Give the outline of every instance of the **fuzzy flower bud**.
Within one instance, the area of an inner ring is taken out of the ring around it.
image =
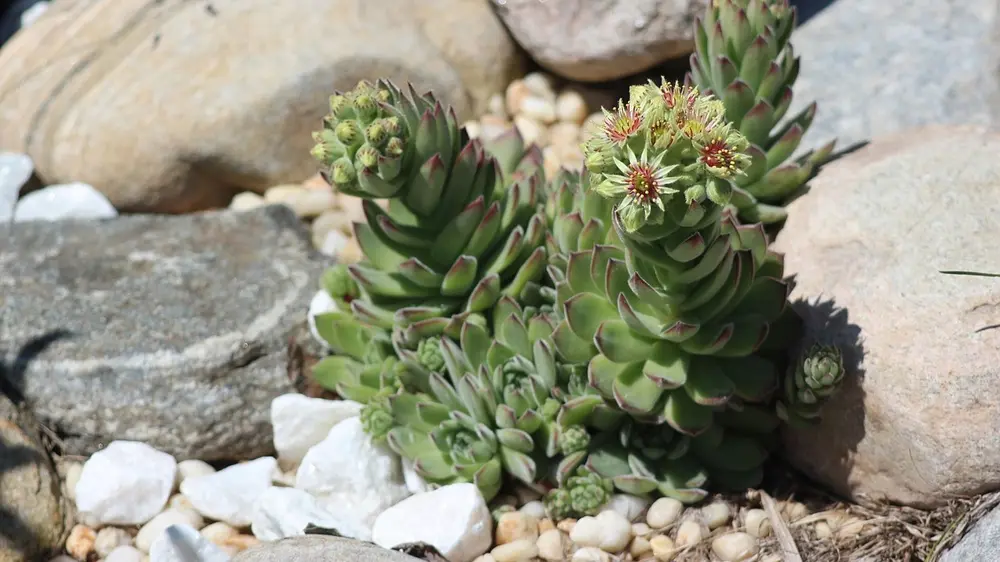
[[[394,425],[394,420],[389,407],[388,402],[384,397],[380,396],[373,399],[364,405],[360,413],[360,419],[363,431],[371,437],[376,442],[384,441],[387,435]]]
[[[346,146],[354,146],[362,140],[362,132],[357,122],[348,119],[337,124],[334,130],[337,139]]]
[[[343,118],[347,116],[346,111],[350,106],[350,102],[347,97],[341,94],[334,94],[329,98],[330,115],[336,118]]]
[[[382,146],[388,139],[389,135],[380,121],[376,121],[368,126],[365,131],[365,135],[367,142],[373,146],[378,147]]]
[[[588,446],[590,442],[590,436],[586,429],[582,426],[572,426],[564,429],[560,436],[559,441],[560,449],[564,455],[569,455],[579,451],[585,450]]]
[[[342,157],[334,162],[331,167],[330,176],[333,183],[337,185],[348,185],[354,182],[357,176],[354,166],[348,158]]]
[[[402,139],[398,137],[392,137],[387,141],[385,148],[385,152],[387,156],[396,157],[402,156],[405,150],[405,145]]]
[[[601,508],[608,502],[614,489],[611,480],[600,476],[585,467],[579,467],[574,476],[568,478],[562,487],[550,491],[543,500],[550,517],[557,519],[563,519],[569,517],[579,517],[597,514]]]
[[[445,365],[444,360],[440,350],[440,342],[435,338],[427,338],[420,341],[417,348],[417,355],[420,365],[432,372],[443,372]]]
[[[380,154],[377,148],[367,143],[359,148],[355,156],[356,160],[361,166],[370,170],[375,168],[381,155]]]

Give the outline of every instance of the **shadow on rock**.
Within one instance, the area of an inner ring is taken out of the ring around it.
[[[853,457],[859,443],[865,437],[865,392],[863,388],[865,349],[860,327],[850,321],[848,310],[837,306],[832,299],[809,301],[799,298],[791,304],[804,321],[804,341],[807,345],[813,342],[839,346],[842,351],[845,374],[841,387],[822,408],[820,426],[798,429],[788,428],[783,431],[785,456],[796,469],[819,481],[817,475],[822,474],[831,491],[842,495],[851,489],[848,480],[852,470]],[[825,436],[821,443],[816,437],[818,427],[824,425],[835,426],[837,431],[822,431]],[[821,448],[824,454],[818,454]]]
[[[53,344],[60,340],[72,338],[74,334],[68,330],[59,329],[51,331],[43,335],[33,338],[24,345],[9,362],[4,360],[4,350],[0,348],[0,393],[4,394],[16,405],[21,406],[24,401],[24,394],[25,375],[29,364]]]

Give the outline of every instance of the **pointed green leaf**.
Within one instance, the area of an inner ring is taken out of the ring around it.
[[[618,363],[625,363],[643,360],[652,353],[654,340],[643,338],[630,330],[625,322],[619,319],[605,320],[599,327],[593,338],[595,345],[600,352],[611,360]]]
[[[682,388],[669,391],[663,413],[665,421],[678,432],[693,436],[700,434],[711,426],[713,417],[712,410],[693,401],[685,390]]]

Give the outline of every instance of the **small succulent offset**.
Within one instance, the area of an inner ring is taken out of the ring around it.
[[[835,140],[787,164],[816,115],[817,104],[812,103],[776,130],[792,103],[793,85],[799,73],[799,62],[789,41],[796,22],[796,9],[786,0],[711,0],[704,16],[695,22],[696,45],[686,82],[724,101],[727,119],[747,140],[749,147],[746,152],[752,163],[736,181],[731,203],[739,210],[739,217],[745,221],[771,223],[782,221],[788,214],[782,205],[798,191],[816,169],[828,159],[835,145]]]
[[[769,136],[797,67],[784,47],[791,24],[780,2],[723,0],[710,7],[709,29],[722,29],[722,39],[698,43],[707,66],[694,69],[697,80],[708,77],[710,94],[690,83],[651,82],[634,86],[584,142],[585,169],[545,179],[538,147],[526,146],[516,129],[488,142],[470,138],[440,101],[384,81],[359,83],[353,90],[331,96],[329,113],[313,152],[334,189],[364,199],[365,221],[354,227],[364,258],[356,264],[335,266],[321,280],[340,310],[315,317],[316,328],[334,353],[314,366],[315,380],[344,398],[362,402],[361,425],[372,438],[411,461],[415,471],[433,486],[472,481],[489,501],[510,481],[540,490],[552,517],[595,515],[616,490],[637,495],[664,495],[695,503],[710,490],[758,485],[781,424],[813,421],[845,376],[838,349],[815,345],[794,358],[801,320],[789,306],[782,257],[769,250],[763,223],[741,224],[739,218],[774,219],[782,212],[767,206],[817,164],[810,160],[783,167],[809,119],[801,119],[774,140]]]

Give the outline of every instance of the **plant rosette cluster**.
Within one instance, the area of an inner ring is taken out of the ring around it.
[[[594,515],[615,490],[640,495],[663,495],[694,503],[713,489],[741,489],[758,484],[782,423],[811,423],[844,377],[838,349],[817,345],[794,357],[801,321],[788,304],[781,257],[770,250],[762,224],[741,225],[730,200],[754,164],[753,145],[729,119],[726,101],[687,85],[662,82],[635,86],[585,142],[586,170],[545,180],[537,147],[526,146],[515,130],[488,143],[469,138],[432,94],[404,93],[389,82],[379,80],[331,97],[331,112],[313,150],[333,188],[364,199],[365,221],[354,226],[364,257],[358,264],[334,266],[321,280],[340,310],[315,317],[316,328],[334,353],[314,366],[315,380],[343,397],[363,403],[362,425],[371,437],[411,461],[415,471],[433,486],[472,481],[489,501],[511,480],[545,491],[545,504],[554,517]],[[387,211],[373,200],[388,199]]]

